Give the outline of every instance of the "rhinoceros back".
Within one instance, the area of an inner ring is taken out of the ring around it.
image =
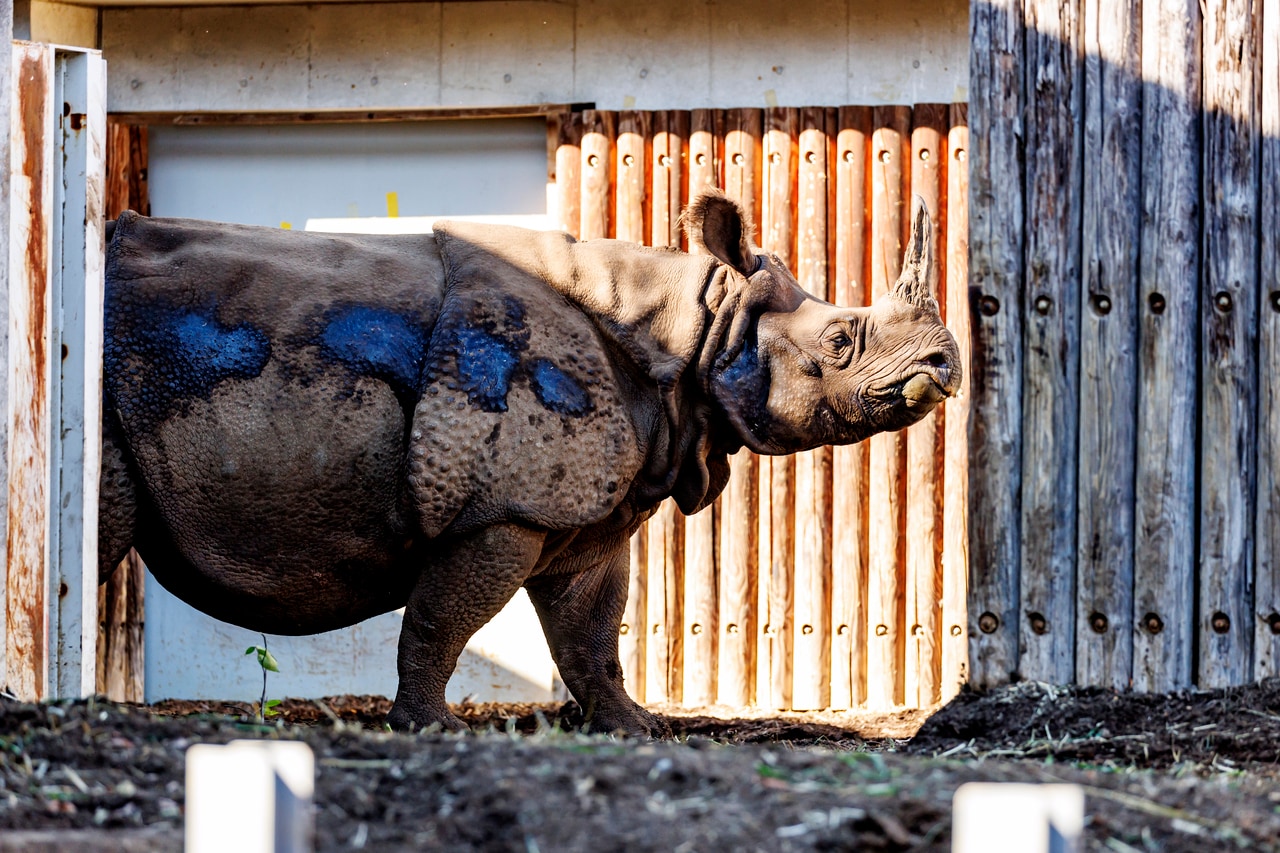
[[[293,619],[298,630],[314,630],[320,614],[308,611],[317,578],[350,603],[353,614],[338,619],[346,623],[386,608],[389,587],[370,578],[393,575],[409,532],[402,501],[406,434],[443,293],[442,267],[432,236],[338,236],[181,220],[149,219],[126,213],[117,223],[107,258],[104,360],[107,418],[113,418],[138,474],[146,507],[160,516],[140,519],[139,550],[166,556],[150,563],[158,578],[182,597],[210,611],[263,612],[280,631]],[[282,589],[300,589],[296,602]]]

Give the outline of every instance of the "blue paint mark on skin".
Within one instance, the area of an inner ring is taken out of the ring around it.
[[[508,409],[506,400],[512,378],[519,363],[516,343],[480,328],[464,327],[456,331],[457,348],[454,352],[461,386],[472,403],[487,412],[504,412]]]
[[[575,417],[581,417],[592,411],[594,407],[588,394],[575,380],[550,361],[543,359],[535,360],[528,371],[532,388],[538,400],[543,407],[559,414]]]
[[[132,300],[121,306],[109,288],[105,318],[104,363],[104,382],[122,416],[142,429],[161,422],[177,411],[184,411],[191,400],[209,399],[215,387],[226,380],[257,378],[270,359],[272,350],[267,334],[249,324],[225,325],[216,320],[212,306],[206,309],[178,308]]]
[[[412,319],[385,309],[357,305],[336,309],[328,314],[319,341],[325,357],[343,364],[358,374],[372,376],[388,383],[397,394],[415,396],[419,393],[427,345],[427,336],[423,329]]]

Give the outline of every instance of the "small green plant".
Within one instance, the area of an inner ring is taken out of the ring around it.
[[[258,714],[259,721],[263,721],[267,717],[275,716],[280,713],[277,708],[281,703],[279,699],[266,700],[268,672],[280,672],[278,662],[268,649],[265,634],[262,634],[262,645],[251,645],[245,650],[245,655],[255,654],[263,676],[263,685]]]

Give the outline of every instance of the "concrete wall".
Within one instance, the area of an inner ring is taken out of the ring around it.
[[[551,102],[593,102],[601,109],[639,109],[947,102],[967,99],[968,7],[964,0],[741,0],[731,5],[708,0],[566,0],[562,2],[481,0],[477,2],[103,9],[102,45],[110,66],[110,110],[290,110],[335,108],[507,106]]]
[[[26,16],[26,30],[16,36],[34,41],[86,48],[97,48],[99,35],[99,12],[97,8],[36,0],[30,0],[22,5]],[[15,8],[16,23],[23,18]]]

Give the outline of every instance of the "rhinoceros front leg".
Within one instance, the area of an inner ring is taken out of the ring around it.
[[[462,730],[467,727],[446,708],[445,687],[468,640],[508,602],[530,574],[540,555],[545,535],[516,525],[496,525],[456,541],[443,550],[426,565],[406,605],[398,650],[398,691],[386,723],[398,730],[420,730],[437,723],[447,730]]]
[[[583,572],[556,574],[552,571],[528,581],[525,586],[536,609],[554,659],[565,683],[582,708],[591,732],[621,732],[638,736],[669,736],[670,730],[664,721],[642,708],[628,696],[624,688],[618,648],[619,629],[628,593],[628,550],[624,542],[597,565]]]

